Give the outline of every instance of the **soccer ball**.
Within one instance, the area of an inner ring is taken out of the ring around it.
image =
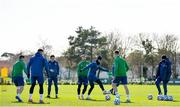
[[[120,99],[120,95],[118,94],[116,94],[115,97]]]
[[[120,99],[119,98],[115,98],[114,103],[114,105],[119,105],[120,103]]]
[[[160,101],[164,100],[164,96],[162,95],[158,95],[157,100],[161,100]]]
[[[173,101],[173,97],[172,96],[168,96],[168,101]]]
[[[153,98],[153,97],[150,93],[147,98],[149,99],[147,100],[152,100]]]
[[[106,95],[105,98],[106,101],[110,100],[110,95]]]
[[[168,97],[169,96],[165,95],[163,100],[166,101],[168,101]]]

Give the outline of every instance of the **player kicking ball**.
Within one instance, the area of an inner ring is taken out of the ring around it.
[[[127,98],[126,102],[129,103],[130,101],[129,88],[128,90],[127,83],[127,77],[126,72],[127,72],[129,68],[127,63],[124,59],[120,57],[119,52],[117,49],[115,52],[115,58],[114,60],[112,73],[114,77],[113,81],[112,82],[112,86],[113,88],[109,91],[112,93],[114,89],[114,94],[119,97],[118,91],[117,88],[119,86],[120,82],[122,83],[126,92]]]
[[[97,77],[96,76],[96,71],[99,70],[105,71],[108,72],[109,70],[102,67],[100,65],[102,58],[101,56],[98,56],[96,60],[97,61],[94,61],[80,71],[83,72],[86,70],[90,69],[88,76],[88,79],[90,84],[90,88],[88,92],[87,100],[90,100],[90,95],[92,91],[94,88],[94,82],[96,82],[99,86],[101,89],[104,95],[105,94],[110,94],[110,92],[105,90],[103,85],[99,78]]]
[[[82,94],[81,97],[83,101],[84,99],[84,95],[87,89],[88,85],[88,77],[87,79],[89,70],[88,69],[82,72],[80,72],[80,70],[87,66],[90,62],[86,60],[87,56],[83,54],[84,55],[81,55],[82,60],[78,65],[77,69],[78,81],[78,86],[77,91],[78,95],[78,99],[80,99],[81,88],[82,84],[84,85],[84,89],[82,90]]]
[[[15,85],[17,88],[17,94],[15,98],[19,101],[17,102],[23,102],[21,98],[20,97],[20,96],[24,89],[24,85],[23,70],[26,74],[27,73],[26,66],[24,62],[24,57],[22,54],[20,57],[19,55],[19,60],[13,65],[12,76],[13,81]]]

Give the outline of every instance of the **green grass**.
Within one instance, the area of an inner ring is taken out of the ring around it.
[[[91,95],[91,99],[95,99],[90,101],[86,100],[78,100],[77,98],[77,94],[76,89],[77,91],[77,86],[75,85],[59,85],[59,99],[51,99],[45,98],[47,94],[47,85],[44,86],[44,101],[46,102],[50,102],[50,104],[31,104],[27,103],[29,95],[29,93],[28,95],[30,85],[26,85],[24,91],[21,96],[24,102],[22,103],[18,103],[15,98],[16,92],[16,87],[12,85],[0,85],[0,106],[116,106],[113,104],[114,96],[111,95],[111,100],[109,101],[105,101],[105,97],[102,93],[98,85],[96,85]],[[174,86],[172,85],[168,86],[168,94],[173,96],[174,97],[174,101],[173,102],[167,101],[157,101],[157,91],[155,86],[153,85],[128,85],[130,91],[132,103],[125,103],[126,97],[125,92],[122,86],[121,85],[118,89],[121,96],[121,106],[180,106],[180,86]],[[33,96],[33,100],[38,102],[39,100],[39,89],[38,85],[36,85]],[[147,97],[148,94],[152,94],[154,98],[152,99],[154,100],[148,100]],[[54,86],[52,86],[51,98],[52,97],[54,97]],[[109,85],[105,85],[105,89],[109,89],[112,87]],[[7,91],[2,91],[2,90],[6,90]],[[87,91],[86,94],[87,96]]]

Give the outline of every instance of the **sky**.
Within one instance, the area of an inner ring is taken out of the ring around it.
[[[162,34],[169,33],[174,34],[180,36],[180,4],[179,0],[0,0],[0,55],[4,52],[10,52],[15,53],[26,50],[36,51],[39,48],[41,41],[47,41],[47,43],[53,46],[52,54],[61,55],[68,47],[68,40],[67,38],[71,35],[75,35],[75,31],[79,25],[85,28],[90,28],[90,26],[94,26],[98,30],[103,33],[109,33],[107,32],[117,31],[123,34],[132,36],[135,34],[143,32],[148,33],[155,33]]]

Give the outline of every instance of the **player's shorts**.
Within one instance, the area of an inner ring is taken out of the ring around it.
[[[24,81],[23,77],[13,77],[13,81],[16,87],[17,86],[24,86]]]
[[[119,77],[115,77],[113,81],[113,83],[119,84],[122,83],[120,84],[126,85],[127,83],[127,76],[123,76]]]
[[[41,76],[32,76],[31,79],[31,84],[36,84],[36,81],[38,81],[38,84],[43,84],[44,82],[44,78]]]
[[[95,76],[91,75],[92,76],[88,76],[88,78],[90,85],[94,85],[94,82],[98,80],[99,78]]]
[[[79,76],[78,79],[78,85],[83,83],[84,85],[88,85],[88,78],[87,77]]]

